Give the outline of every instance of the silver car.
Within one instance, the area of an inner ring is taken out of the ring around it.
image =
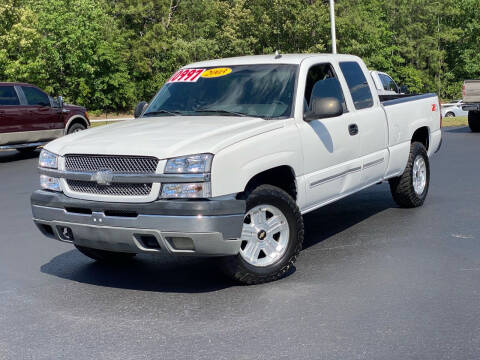
[[[464,111],[462,108],[463,102],[463,100],[457,100],[450,103],[441,104],[442,116],[445,117],[453,117],[464,116],[468,116],[468,111]]]

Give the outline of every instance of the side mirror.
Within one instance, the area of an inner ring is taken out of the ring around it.
[[[409,94],[409,90],[407,86],[405,85],[400,86],[400,90],[399,88],[401,94]]]
[[[64,103],[63,98],[62,96],[58,96],[57,99],[57,103],[59,108],[63,108],[64,107]]]
[[[343,114],[343,106],[337,98],[329,97],[324,98],[312,98],[311,110],[304,114],[304,120],[308,122],[314,120],[325,118],[335,117],[339,116]]]
[[[148,105],[148,103],[144,101],[141,101],[136,107],[134,111],[134,117],[136,118],[140,117]]]

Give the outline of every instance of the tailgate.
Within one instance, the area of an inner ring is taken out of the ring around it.
[[[463,99],[464,103],[480,103],[480,80],[467,80],[464,82],[463,89]]]

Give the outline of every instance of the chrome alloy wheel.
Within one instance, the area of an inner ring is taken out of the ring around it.
[[[413,185],[416,195],[422,195],[425,189],[427,180],[427,169],[426,164],[424,158],[419,154],[415,159],[413,166]]]
[[[245,261],[251,265],[259,267],[265,267],[274,263],[282,257],[286,251],[288,246],[290,231],[288,222],[284,214],[277,208],[271,205],[260,205],[249,210],[245,216],[241,237],[242,241],[240,254]]]

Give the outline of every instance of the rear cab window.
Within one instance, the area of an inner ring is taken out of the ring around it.
[[[370,87],[364,74],[360,66],[357,62],[351,61],[341,62],[339,64],[350,91],[355,108],[358,110],[364,109],[372,107],[374,103],[373,98]]]
[[[20,105],[20,101],[18,96],[14,88],[14,86],[0,86],[0,106],[11,106]]]
[[[36,88],[32,87],[22,86],[22,89],[24,93],[28,105],[33,106],[50,106],[50,100],[48,96],[48,95]]]

